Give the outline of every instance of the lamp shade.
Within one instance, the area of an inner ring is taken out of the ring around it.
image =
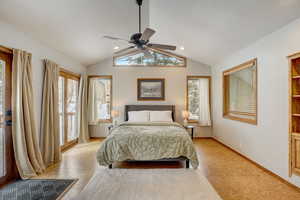
[[[114,118],[118,117],[119,115],[119,111],[115,110],[112,110],[111,112],[111,116]]]
[[[182,116],[184,119],[188,119],[190,115],[190,112],[186,110],[183,110],[182,112]]]

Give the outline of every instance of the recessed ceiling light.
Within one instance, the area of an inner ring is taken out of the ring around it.
[[[117,46],[116,46],[115,45],[114,50],[117,50],[121,47]]]
[[[184,50],[185,49],[183,45],[182,47],[181,45],[180,50]]]

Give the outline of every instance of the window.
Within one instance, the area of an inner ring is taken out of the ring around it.
[[[186,65],[186,58],[167,52],[161,50],[157,50],[151,49],[153,50],[149,50],[149,51],[152,56],[152,57],[148,58],[143,52],[138,50],[134,50],[133,52],[125,54],[120,56],[114,57],[114,65],[117,66],[152,66],[171,67],[175,67],[173,66],[180,67],[185,67]]]
[[[189,114],[188,117],[189,122],[196,122],[203,123],[203,125],[210,125],[210,77],[208,76],[188,76],[187,79],[187,110]]]
[[[78,100],[79,80],[79,76],[61,70],[58,83],[59,91],[59,109],[60,131],[60,145],[65,148],[77,142],[78,135],[77,118]]]
[[[188,119],[191,122],[197,122],[201,125],[206,126],[210,126],[211,124],[210,109],[210,82],[211,78],[208,76],[188,76],[187,79],[187,110],[189,114]]]
[[[112,76],[90,76],[89,79],[89,98],[88,102],[89,120],[89,124],[96,124],[100,122],[111,122],[111,118],[112,98]]]
[[[223,97],[223,117],[227,118],[253,124],[257,124],[257,65],[257,61],[258,60],[254,59],[247,62],[228,70],[223,72],[223,82],[224,86]]]

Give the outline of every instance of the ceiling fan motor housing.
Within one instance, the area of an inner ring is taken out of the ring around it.
[[[143,1],[144,0],[136,0],[136,2],[139,7],[139,18],[138,16],[139,22],[139,32],[137,33],[135,33],[131,36],[129,41],[127,40],[130,44],[134,44],[129,47],[118,51],[119,52],[115,52],[116,54],[123,53],[126,51],[133,50],[131,49],[136,48],[143,51],[146,56],[147,57],[151,57],[149,50],[152,48],[153,49],[161,49],[172,50],[176,50],[176,46],[167,45],[159,44],[155,44],[149,43],[149,39],[155,34],[155,30],[154,30],[150,28],[146,28],[142,34],[141,29],[141,9]],[[110,36],[106,36],[106,38],[114,40],[125,40],[123,39]]]
[[[143,47],[143,45],[146,45],[149,41],[140,40],[140,39],[142,35],[142,33],[136,33],[132,35],[130,39],[131,43],[132,43],[138,46],[139,47]]]
[[[136,0],[137,3],[140,7],[142,5],[143,1],[144,0]]]

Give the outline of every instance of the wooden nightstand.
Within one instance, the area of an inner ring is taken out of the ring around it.
[[[189,130],[190,128],[191,132],[191,137],[193,140],[194,136],[194,130],[195,126],[193,125],[183,125],[186,130]]]

